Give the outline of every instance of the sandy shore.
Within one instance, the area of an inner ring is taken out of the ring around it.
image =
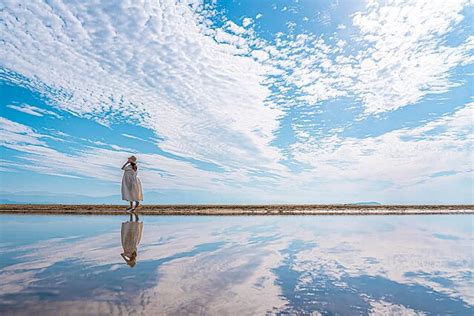
[[[333,205],[146,205],[138,209],[137,212],[144,215],[403,215],[426,214],[474,214],[474,205],[378,205],[374,206],[343,204],[337,204]],[[2,204],[0,207],[0,214],[60,214],[105,215],[123,215],[127,205],[33,205],[29,204],[23,205],[16,205]]]

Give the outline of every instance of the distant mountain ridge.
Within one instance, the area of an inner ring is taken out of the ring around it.
[[[356,205],[368,205],[366,206],[375,205],[382,205],[381,203],[373,201],[368,201],[370,202],[361,202],[351,203],[349,204]]]
[[[105,196],[90,196],[77,194],[44,192],[40,191],[32,191],[16,192],[0,191],[0,204],[68,204],[72,205],[91,204],[118,205],[128,203],[121,199],[121,195],[117,194]],[[200,194],[191,192],[187,193],[177,192],[144,192],[145,200],[146,204],[237,204],[250,204],[243,201],[237,199],[233,199],[228,196],[212,194],[206,197],[200,196]],[[349,205],[382,205],[381,203],[372,201],[365,202],[347,203]],[[249,203],[252,204],[287,204],[287,203],[256,201],[256,203]]]
[[[77,194],[59,193],[44,192],[38,191],[14,192],[0,191],[0,204],[68,204],[72,205],[93,204],[117,205],[129,203],[122,200],[120,194],[97,197]],[[206,196],[202,196],[202,192],[184,192],[171,190],[167,190],[162,192],[144,191],[145,204],[207,204],[211,203],[220,204],[242,204],[243,200],[239,200],[239,196],[214,194],[211,192]]]
[[[0,191],[0,203],[5,204],[122,204],[120,195],[113,195],[100,197],[96,197],[76,194],[54,193],[37,191],[15,192]]]

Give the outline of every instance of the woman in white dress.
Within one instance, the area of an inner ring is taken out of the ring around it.
[[[122,166],[122,170],[124,170],[122,181],[122,186],[121,190],[122,194],[122,200],[126,200],[130,202],[130,207],[126,211],[127,213],[131,213],[141,204],[138,202],[143,200],[142,188],[140,180],[137,175],[138,172],[137,159],[134,155],[128,158],[126,163]]]
[[[121,228],[121,239],[123,250],[121,256],[130,267],[134,267],[136,263],[137,259],[137,254],[138,246],[140,242],[142,234],[143,226],[143,222],[139,221],[138,215],[135,215],[136,219],[134,222],[132,216],[134,215],[130,214],[130,221],[122,223]]]

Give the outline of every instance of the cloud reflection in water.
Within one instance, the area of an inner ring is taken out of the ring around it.
[[[390,313],[437,313],[472,314],[474,301],[473,293],[472,216],[280,217],[145,217],[146,226],[140,242],[136,266],[131,270],[119,255],[122,251],[120,229],[121,217],[91,217],[81,221],[89,226],[87,234],[72,227],[49,239],[35,240],[33,232],[23,244],[9,238],[9,231],[21,227],[26,231],[39,222],[53,231],[57,224],[47,216],[30,216],[37,221],[30,221],[23,217],[3,217],[1,246],[2,258],[0,289],[0,308],[2,313],[13,314],[49,313],[92,314],[104,313],[173,314],[179,313],[230,314],[301,313],[311,312],[351,314]],[[108,230],[95,228],[109,226]]]

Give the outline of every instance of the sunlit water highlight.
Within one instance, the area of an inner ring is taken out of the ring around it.
[[[0,220],[0,314],[74,315],[121,314],[207,314],[215,315],[316,314],[330,315],[405,314],[441,314],[472,315],[474,311],[473,254],[473,216],[346,216],[186,217],[182,216],[164,217],[143,216],[144,227],[135,267],[129,267],[120,256],[122,249],[120,234],[121,223],[128,220],[128,216],[35,216],[1,215]]]

